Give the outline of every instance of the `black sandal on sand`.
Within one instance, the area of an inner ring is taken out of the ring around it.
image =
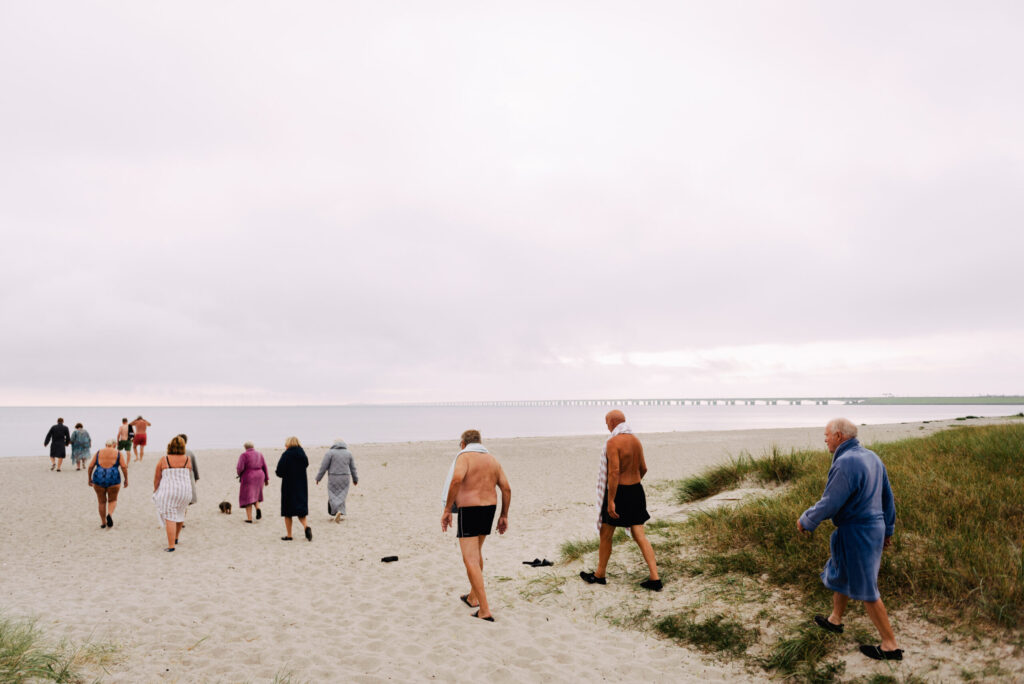
[[[51,464],[51,471],[54,471],[56,466],[54,465],[56,464]]]
[[[176,550],[173,548],[165,548],[165,551],[168,552],[173,552]]]
[[[880,646],[862,644],[859,648],[864,655],[875,660],[889,660],[902,661],[903,657],[903,653],[902,649],[895,649],[891,651],[882,650]]]
[[[261,510],[257,508],[256,510],[256,514],[255,516],[257,520],[261,519],[262,517]]]
[[[243,522],[251,524],[254,522],[251,520],[244,520]]]
[[[479,612],[479,610],[471,616],[486,621],[491,622],[495,622],[493,616],[489,617],[480,617]]]
[[[649,579],[640,583],[640,586],[645,589],[655,591],[662,591],[663,585],[660,579]]]
[[[593,572],[589,572],[581,571],[580,574],[581,579],[582,579],[589,584],[595,584],[606,585],[606,577],[597,577]]]
[[[469,594],[464,595],[460,596],[460,600],[464,603],[471,608],[478,608],[479,604],[475,606],[469,603],[468,598]]]
[[[101,529],[106,529],[106,524],[101,524]]]
[[[528,565],[534,567],[538,566],[541,564],[541,560],[538,558],[536,558],[531,561],[524,561],[523,564]]]
[[[281,540],[289,541],[293,539],[293,537],[289,536],[284,536],[286,537],[282,537]]]
[[[106,521],[107,527],[113,527],[114,524],[111,515],[107,514],[109,515],[106,515]]]
[[[830,622],[826,616],[825,616],[819,614],[814,616],[814,622],[821,628],[834,633],[840,634],[844,632],[844,625],[842,624],[837,625]]]
[[[313,537],[312,538],[312,533],[310,525],[305,528],[305,536],[307,540],[311,542]]]

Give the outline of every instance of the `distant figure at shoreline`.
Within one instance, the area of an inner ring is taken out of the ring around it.
[[[64,424],[64,419],[59,417],[56,424],[49,429],[44,441],[43,446],[50,445],[51,472],[56,468],[56,472],[60,472],[63,461],[66,456],[66,447],[71,443],[69,430]]]
[[[644,523],[651,517],[647,511],[645,494],[641,481],[647,471],[642,444],[633,434],[621,411],[614,410],[605,415],[606,428],[612,433],[607,441],[600,463],[598,482],[598,518],[599,544],[598,565],[594,572],[580,571],[580,577],[589,584],[606,584],[606,571],[612,548],[612,540],[616,526],[628,528],[649,568],[649,578],[639,585],[645,589],[658,591],[662,589],[653,548],[645,534]]]
[[[877,581],[883,549],[890,545],[895,523],[895,504],[886,469],[877,454],[863,447],[857,439],[858,428],[846,418],[838,418],[828,422],[824,433],[826,445],[833,456],[824,492],[820,500],[802,514],[797,523],[798,531],[810,533],[826,519],[831,519],[836,527],[830,538],[830,556],[820,577],[824,586],[833,591],[833,609],[829,616],[817,615],[813,619],[820,628],[840,634],[844,630],[842,619],[850,598],[864,602],[866,612],[881,636],[881,645],[860,644],[860,651],[869,658],[880,660],[902,660],[903,651],[899,648],[877,585]]]
[[[306,520],[308,513],[308,485],[306,473],[308,466],[308,459],[297,437],[288,437],[285,443],[286,449],[282,454],[277,464],[275,472],[281,480],[281,516],[285,518],[286,534],[281,540],[292,541],[292,518],[297,517],[304,528],[305,536],[308,541],[312,541],[312,531]]]
[[[510,484],[500,464],[482,444],[479,430],[467,430],[461,435],[460,450],[449,478],[448,490],[441,517],[442,533],[452,524],[452,504],[458,504],[457,536],[471,591],[459,597],[461,601],[472,608],[479,608],[472,616],[494,623],[484,587],[482,545],[491,531],[497,504],[496,486],[502,493],[502,506],[497,525],[499,534],[504,534],[507,529],[511,494]]]
[[[133,446],[136,457],[135,461],[141,461],[144,454],[144,449],[147,443],[147,428],[152,424],[140,415],[130,423],[134,429]]]
[[[165,550],[172,553],[175,549],[181,532],[187,506],[192,494],[190,473],[190,463],[186,451],[185,442],[176,435],[168,445],[166,458],[158,460],[154,476],[154,492],[152,497],[159,516],[165,527],[168,545]]]
[[[98,510],[101,521],[101,529],[111,528],[114,524],[112,516],[116,508],[119,491],[121,487],[123,473],[123,485],[126,489],[128,485],[128,478],[127,467],[116,447],[116,440],[110,439],[106,443],[104,448],[98,450],[88,466],[88,484],[94,488],[98,502]]]
[[[123,451],[128,463],[131,459],[132,437],[132,428],[125,416],[121,424],[118,429],[117,436],[117,449],[119,453]]]
[[[349,450],[345,441],[339,438],[335,440],[331,448],[326,451],[315,481],[318,486],[325,473],[328,474],[328,514],[334,517],[334,522],[339,524],[346,513],[346,502],[350,483],[358,486],[358,476],[353,456]]]
[[[253,515],[252,510],[255,506],[257,520],[262,518],[260,504],[263,500],[263,487],[269,484],[269,475],[266,463],[262,454],[254,449],[254,445],[250,440],[244,443],[245,450],[239,457],[236,468],[237,475],[240,481],[239,506],[245,509],[247,517],[246,523],[253,523]]]
[[[84,428],[81,422],[75,424],[75,431],[71,433],[70,439],[72,451],[72,460],[76,467],[76,471],[83,468],[90,455],[91,445],[91,437],[88,432]]]

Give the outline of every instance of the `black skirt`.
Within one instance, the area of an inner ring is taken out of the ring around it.
[[[630,527],[634,525],[641,525],[651,518],[646,509],[646,498],[641,482],[630,485],[619,485],[615,497],[615,507],[618,518],[611,518],[607,512],[608,493],[606,489],[602,506],[601,520],[605,524],[618,527]]]

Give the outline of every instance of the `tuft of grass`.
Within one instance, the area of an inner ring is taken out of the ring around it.
[[[746,628],[738,621],[720,614],[713,615],[701,621],[696,621],[691,613],[681,613],[663,617],[654,623],[655,630],[674,640],[694,646],[707,652],[720,652],[736,656],[742,655],[757,639],[760,630]]]
[[[520,594],[523,598],[530,599],[557,594],[563,594],[562,588],[569,579],[565,576],[559,575],[552,572],[546,572],[530,580],[523,589],[520,590]]]
[[[725,463],[707,469],[696,475],[680,481],[676,484],[676,502],[687,503],[704,499],[737,486],[747,477],[751,477],[757,482],[763,484],[779,484],[787,482],[807,472],[810,458],[808,453],[792,451],[784,454],[777,445],[772,445],[764,455],[755,459],[745,452]]]
[[[599,539],[596,535],[592,538],[581,540],[572,540],[564,542],[560,548],[560,554],[562,562],[568,562],[580,559],[585,555],[597,551],[599,546]],[[628,539],[624,531],[618,528],[612,538],[613,546],[619,544]]]
[[[74,669],[74,654],[69,655],[63,645],[55,646],[47,642],[42,632],[37,626],[35,620],[0,617],[0,682],[24,682],[37,680],[59,682],[71,682],[77,680],[78,676]]]
[[[837,636],[813,626],[800,624],[790,628],[789,632],[777,640],[770,653],[762,662],[765,669],[775,670],[787,677],[797,677],[804,681],[821,682],[832,682],[843,671],[843,664],[823,662],[834,649],[837,640]]]

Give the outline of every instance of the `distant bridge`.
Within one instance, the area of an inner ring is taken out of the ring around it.
[[[584,406],[604,407],[617,406],[710,406],[733,405],[800,405],[804,404],[827,405],[840,405],[864,403],[865,398],[843,397],[749,397],[745,398],[631,398],[609,399],[563,399],[539,400],[470,401],[434,402],[416,405],[455,407],[551,407]]]

